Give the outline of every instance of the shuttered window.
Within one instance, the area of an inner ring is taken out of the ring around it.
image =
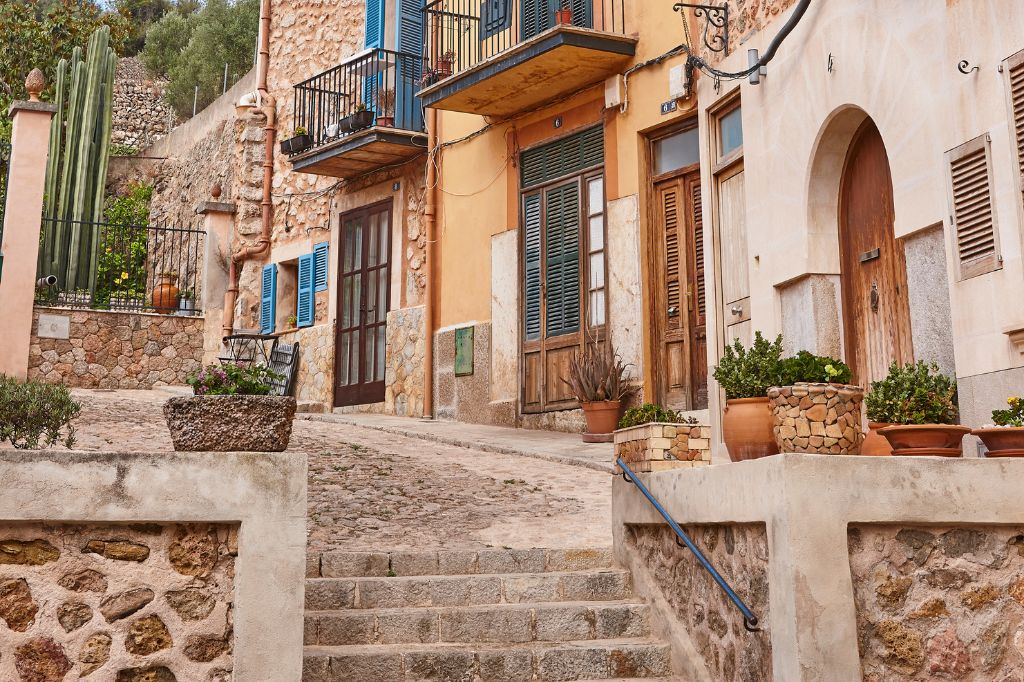
[[[277,264],[268,264],[262,269],[261,284],[260,332],[267,335],[275,330],[276,304]]]
[[[365,39],[364,47],[369,48],[384,48],[384,25],[386,13],[385,0],[366,0]]]
[[[311,253],[299,257],[297,271],[297,291],[296,300],[297,304],[296,317],[296,327],[310,327],[314,322],[315,312],[314,282],[315,255]]]
[[[562,7],[572,10],[572,26],[589,28],[593,26],[593,0],[521,0],[522,28],[522,39],[529,39],[555,26],[555,11]]]
[[[420,130],[423,123],[420,103],[416,95],[422,76],[422,61],[421,56],[424,46],[423,15],[423,0],[397,0],[396,44],[399,55],[396,59],[396,94],[394,114],[397,128],[409,130]]]
[[[696,284],[696,290],[693,296],[697,314],[698,324],[704,324],[706,313],[706,292],[704,272],[704,242],[702,212],[702,199],[701,186],[699,180],[692,183],[690,193],[690,202],[689,209],[692,213],[693,233],[692,237],[693,249],[693,261],[690,266],[695,274]]]
[[[579,185],[576,181],[547,191],[545,203],[545,242],[546,336],[551,337],[578,331],[580,322],[580,251],[579,247],[580,209]]]
[[[329,267],[329,242],[323,242],[315,245],[313,250],[314,262],[314,268],[313,279],[315,292],[327,291],[328,287]]]
[[[1008,59],[1004,70],[1006,74],[1009,102],[1011,139],[1016,153],[1017,165],[1018,193],[1018,200],[1024,206],[1024,49]]]
[[[951,206],[950,210],[955,238],[955,248],[961,280],[990,272],[1001,268],[996,222],[992,197],[992,171],[989,135],[982,135],[948,152],[947,157],[949,167]]]
[[[523,222],[524,226],[524,332],[527,340],[540,339],[542,298],[541,283],[541,244],[542,240],[541,219],[541,192],[525,195],[523,202],[524,208]]]
[[[521,184],[524,189],[547,183],[562,177],[579,173],[587,169],[602,165],[604,161],[603,134],[603,127],[597,126],[554,142],[525,151],[521,156]]]

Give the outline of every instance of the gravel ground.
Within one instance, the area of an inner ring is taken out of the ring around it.
[[[586,468],[435,443],[342,424],[296,420],[289,450],[309,454],[309,552],[337,549],[419,549],[488,547],[602,547],[610,545],[610,475]],[[77,422],[78,449],[92,451],[169,451],[173,449],[160,408],[170,394],[164,391],[74,391],[84,410]]]

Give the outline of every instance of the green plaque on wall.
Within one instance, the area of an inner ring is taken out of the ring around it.
[[[461,376],[473,375],[474,370],[474,326],[455,329],[455,376]]]

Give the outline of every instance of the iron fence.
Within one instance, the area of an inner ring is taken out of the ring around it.
[[[373,126],[418,132],[424,132],[422,108],[416,94],[422,78],[422,57],[416,55],[389,50],[372,48],[357,55],[343,63],[294,86],[294,112],[295,129],[293,137],[282,142],[282,150],[289,155],[295,155]]]
[[[55,245],[52,259],[40,259],[35,303],[65,307],[191,315],[200,314],[203,257],[206,234],[204,230],[163,225],[141,225],[50,219],[43,219],[44,241]]]
[[[428,86],[469,69],[560,25],[622,35],[626,33],[624,10],[626,0],[484,0],[435,0],[425,5],[424,86]]]
[[[9,142],[0,140],[0,242],[2,242],[3,235],[7,193],[10,169],[11,145]]]

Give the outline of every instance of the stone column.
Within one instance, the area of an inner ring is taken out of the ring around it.
[[[56,111],[56,106],[39,101],[38,96],[45,86],[42,73],[35,69],[25,83],[31,100],[14,102],[9,113],[13,121],[12,145],[2,241],[0,249],[3,258],[0,273],[0,316],[4,329],[4,340],[0,347],[0,372],[23,380],[27,377],[37,265],[51,119]]]
[[[228,285],[228,275],[225,264],[230,256],[230,241],[237,207],[235,203],[220,201],[220,186],[215,186],[211,194],[212,199],[201,203],[196,210],[198,214],[204,216],[204,226],[206,233],[201,304],[205,320],[204,325],[204,365],[216,362],[222,348],[221,332],[225,291]]]

